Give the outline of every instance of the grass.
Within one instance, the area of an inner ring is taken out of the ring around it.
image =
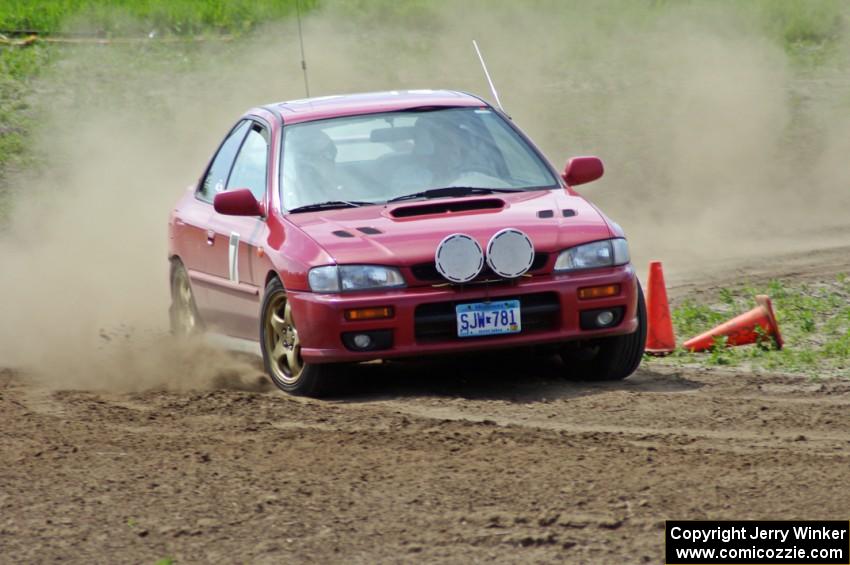
[[[72,26],[75,31],[95,32],[109,35],[156,31],[163,33],[196,35],[209,32],[220,33],[239,33],[249,31],[261,23],[286,17],[295,11],[295,0],[39,0],[4,0],[0,9],[0,30],[31,30],[46,34],[61,32]],[[315,0],[300,0],[302,9],[310,9],[316,5]]]
[[[812,283],[787,283],[775,280],[759,286],[747,285],[736,290],[722,288],[700,302],[686,299],[673,308],[672,315],[676,336],[683,341],[710,329],[755,306],[754,295],[765,294],[771,297],[785,345],[782,350],[776,350],[768,339],[756,345],[727,348],[721,339],[709,353],[692,353],[679,349],[672,356],[650,362],[712,365],[745,366],[750,368],[809,374],[813,376],[850,375],[850,277],[843,273],[831,281]]]
[[[4,224],[11,209],[9,191],[4,189],[4,175],[13,170],[19,170],[31,165],[32,156],[27,150],[29,143],[29,135],[33,128],[34,112],[30,102],[33,81],[49,61],[51,51],[43,46],[34,46],[24,49],[0,49],[0,227]]]
[[[846,18],[846,2],[830,0],[762,0],[751,3],[750,8],[754,10],[768,35],[785,45],[789,50],[803,46],[820,45],[836,40],[841,36]]]

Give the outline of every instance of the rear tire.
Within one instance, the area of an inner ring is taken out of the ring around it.
[[[640,364],[644,353],[647,331],[645,302],[642,290],[638,283],[638,329],[630,334],[596,339],[588,342],[565,346],[561,353],[565,366],[566,377],[575,380],[598,381],[607,381],[622,380],[633,374]]]
[[[290,394],[302,396],[317,397],[325,396],[331,393],[333,381],[338,374],[340,365],[326,364],[312,364],[304,363],[300,352],[301,348],[295,323],[285,290],[279,279],[273,278],[266,287],[261,309],[260,326],[260,343],[266,372],[278,388]]]
[[[176,336],[185,337],[197,335],[203,332],[203,324],[197,308],[187,271],[179,259],[173,259],[171,270],[171,305],[169,309],[169,317],[171,333]]]

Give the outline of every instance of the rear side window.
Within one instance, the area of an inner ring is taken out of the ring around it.
[[[211,202],[216,194],[225,190],[227,180],[237,152],[247,131],[252,123],[244,120],[233,130],[221,146],[207,172],[199,191],[199,196],[204,200]]]
[[[227,190],[248,188],[259,201],[265,194],[266,188],[268,153],[268,134],[264,128],[255,123],[248,132],[236,159],[226,187]]]

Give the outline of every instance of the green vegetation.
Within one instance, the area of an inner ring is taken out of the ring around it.
[[[846,2],[829,0],[762,0],[750,4],[750,8],[755,10],[765,29],[773,38],[781,42],[789,48],[802,45],[819,45],[838,39],[842,32],[843,20],[846,15]]]
[[[35,45],[33,48],[0,50],[0,170],[5,162],[14,157],[20,157],[23,153],[25,141],[21,134],[25,133],[30,107],[27,97],[32,80],[49,59],[49,50]]]
[[[778,352],[768,338],[756,345],[726,348],[724,340],[720,339],[710,353],[691,353],[680,349],[673,356],[651,362],[711,365],[746,365],[755,369],[760,369],[807,373],[816,376],[850,374],[850,277],[842,274],[832,281],[814,283],[786,284],[775,280],[760,286],[746,286],[735,291],[725,288],[720,289],[705,301],[698,303],[688,298],[673,308],[672,314],[675,330],[680,343],[755,307],[754,295],[767,293],[771,298],[786,346]]]
[[[104,34],[120,34],[155,31],[159,33],[188,34],[192,35],[210,32],[223,33],[238,33],[251,30],[259,24],[288,16],[295,8],[295,0],[39,0],[5,0],[0,8],[0,30],[31,30],[46,34],[66,31],[70,26],[76,31],[96,32]],[[308,9],[315,5],[315,0],[301,0],[301,8]]]
[[[24,49],[0,49],[0,225],[2,225],[9,210],[8,193],[3,188],[4,172],[22,168],[27,165],[29,156],[27,149],[33,116],[33,111],[29,100],[32,82],[40,70],[49,61],[50,51],[42,46],[34,46]]]

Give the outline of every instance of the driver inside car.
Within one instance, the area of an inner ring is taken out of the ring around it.
[[[427,169],[431,176],[427,188],[450,186],[461,174],[466,152],[466,145],[463,132],[458,125],[443,119],[426,115],[419,118],[415,127],[415,139],[414,154],[419,155],[421,160],[420,164]]]
[[[292,209],[304,204],[326,201],[337,201],[358,200],[364,197],[363,193],[364,189],[363,184],[344,170],[337,162],[338,151],[335,142],[323,131],[314,127],[296,127],[286,134],[293,137],[286,144],[292,148],[292,153],[284,158],[284,191],[287,208]]]
[[[343,190],[336,175],[336,162],[337,148],[329,136],[319,129],[311,128],[295,128],[289,135],[293,136],[291,147],[295,150],[291,156],[294,167],[294,178],[285,178],[285,183],[294,189],[297,185],[297,190],[286,191],[288,195],[298,193],[311,195],[311,200],[335,200],[344,199],[343,195],[337,194]]]
[[[413,141],[413,149],[407,162],[396,168],[391,177],[391,185],[401,194],[408,192],[448,186],[452,185],[461,173],[466,152],[463,131],[453,122],[428,115],[423,115],[418,118],[414,126]]]
[[[402,193],[414,190],[423,190],[453,186],[479,186],[504,187],[506,183],[498,178],[493,164],[472,158],[476,152],[470,150],[476,142],[481,143],[475,134],[459,123],[439,117],[426,114],[419,117],[414,127],[414,146],[410,162],[397,168],[391,178],[393,187]]]

